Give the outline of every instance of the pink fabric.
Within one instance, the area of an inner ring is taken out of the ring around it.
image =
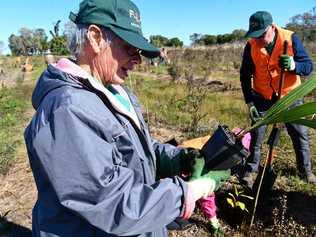
[[[62,58],[55,64],[53,64],[53,66],[60,70],[64,72],[72,75],[75,76],[82,78],[86,78],[90,75],[79,66],[68,59],[64,58]]]
[[[202,211],[206,218],[210,219],[216,217],[216,213],[217,209],[215,201],[215,193],[212,193],[211,195],[206,198],[201,198],[198,202],[200,206]]]
[[[245,134],[242,139],[242,144],[248,151],[250,147],[251,137],[251,136],[249,132]],[[240,128],[236,127],[232,129],[232,132],[235,134],[237,134],[241,132],[243,130]]]

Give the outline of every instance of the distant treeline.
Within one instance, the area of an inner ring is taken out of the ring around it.
[[[296,15],[290,18],[288,24],[284,27],[293,31],[299,35],[303,42],[307,42],[316,41],[316,6],[311,11],[301,14]],[[237,29],[230,33],[215,35],[206,34],[194,33],[190,36],[191,46],[207,46],[211,45],[229,43],[246,40],[245,35],[246,31],[242,29]],[[150,42],[154,44],[158,47],[171,46],[181,46],[183,45],[173,45],[170,39],[160,35],[156,35],[150,37]],[[172,38],[173,40],[176,38]]]
[[[70,22],[66,23],[64,29],[63,34],[60,34],[60,26],[59,28],[60,21],[56,21],[58,22],[54,25],[54,29],[50,31],[52,39],[48,41],[48,37],[44,29],[36,29],[32,30],[24,27],[20,29],[18,35],[11,34],[8,40],[9,42],[9,46],[12,55],[16,56],[25,55],[37,55],[49,52],[56,55],[65,55],[69,54],[68,44],[71,36],[75,29],[75,25]]]
[[[50,51],[52,53],[56,55],[64,55],[69,54],[68,44],[75,29],[75,25],[71,22],[66,23],[62,34],[60,34],[60,21],[58,21],[54,26],[53,30],[49,31],[53,39],[48,40],[48,37],[44,29],[37,29],[31,30],[24,27],[19,30],[19,34],[12,34],[9,38],[9,45],[12,55],[36,55],[45,53]],[[297,33],[303,42],[316,42],[316,6],[311,11],[291,17],[288,24],[284,27]],[[193,46],[205,46],[228,43],[246,40],[245,36],[246,31],[242,29],[237,29],[232,32],[225,34],[214,35],[194,33],[190,36],[191,44]],[[161,35],[152,35],[150,38],[150,42],[158,47],[183,47],[183,42],[178,38],[168,38]],[[4,43],[0,41],[0,56],[4,48]]]

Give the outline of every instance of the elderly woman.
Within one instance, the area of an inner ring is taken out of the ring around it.
[[[193,211],[197,200],[213,192],[217,181],[208,175],[201,176],[201,169],[204,159],[196,159],[200,157],[198,152],[155,142],[151,138],[141,113],[140,106],[135,96],[122,85],[130,70],[142,62],[140,54],[146,57],[156,57],[160,52],[142,36],[139,12],[136,6],[129,0],[84,0],[80,5],[79,14],[71,13],[70,17],[79,27],[71,44],[76,60],[61,59],[55,64],[50,64],[40,77],[33,93],[32,101],[36,113],[24,133],[31,166],[38,191],[38,199],[33,210],[33,236],[147,236],[167,236],[166,225],[178,217],[189,218]],[[190,171],[194,174],[192,179],[187,182],[175,175]]]

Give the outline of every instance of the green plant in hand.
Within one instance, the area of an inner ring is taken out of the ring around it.
[[[250,196],[243,194],[244,191],[242,190],[238,191],[238,190],[234,184],[234,193],[228,193],[229,197],[226,198],[227,203],[233,208],[240,208],[240,210],[245,211],[249,213],[248,209],[246,208],[246,204],[243,202],[241,200],[242,197],[251,200],[255,199],[254,198]]]
[[[301,124],[312,128],[316,128],[316,120],[307,118],[316,113],[316,102],[311,102],[289,109],[289,108],[294,102],[303,97],[312,91],[316,88],[316,78],[315,76],[311,79],[306,81],[279,100],[266,112],[264,116],[259,118],[250,128],[246,129],[239,135],[240,137],[255,128],[265,125],[279,123],[281,122],[286,123],[290,122],[291,123]]]

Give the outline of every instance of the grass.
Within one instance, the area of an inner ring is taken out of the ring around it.
[[[13,162],[14,155],[16,147],[22,142],[19,135],[20,131],[21,118],[23,118],[23,113],[27,107],[27,103],[26,100],[30,97],[24,91],[24,87],[7,88],[3,87],[0,91],[0,154],[0,173],[4,174],[8,169],[9,165]]]
[[[23,80],[18,79],[16,85],[12,87],[8,87],[4,86],[0,88],[0,174],[5,174],[8,170],[11,165],[14,161],[16,149],[19,145],[23,143],[23,132],[26,120],[30,119],[26,116],[25,111],[31,107],[31,103],[30,99],[33,88],[29,83],[23,83]],[[44,65],[40,58],[34,58],[34,71],[29,75],[33,80],[38,77],[43,70]]]
[[[186,85],[179,83],[173,83],[169,81],[154,80],[151,78],[138,75],[131,75],[126,84],[136,93],[141,103],[144,107],[144,111],[149,111],[153,118],[151,119],[152,123],[162,121],[170,126],[184,128],[189,125],[192,117],[193,116],[186,111]],[[237,91],[231,92],[214,92],[206,87],[205,90],[209,90],[205,99],[201,105],[201,114],[207,114],[200,122],[200,125],[208,128],[206,132],[208,132],[214,128],[214,121],[218,121],[226,124],[231,128],[236,126],[243,127],[248,124],[247,109],[243,101],[241,93]]]

